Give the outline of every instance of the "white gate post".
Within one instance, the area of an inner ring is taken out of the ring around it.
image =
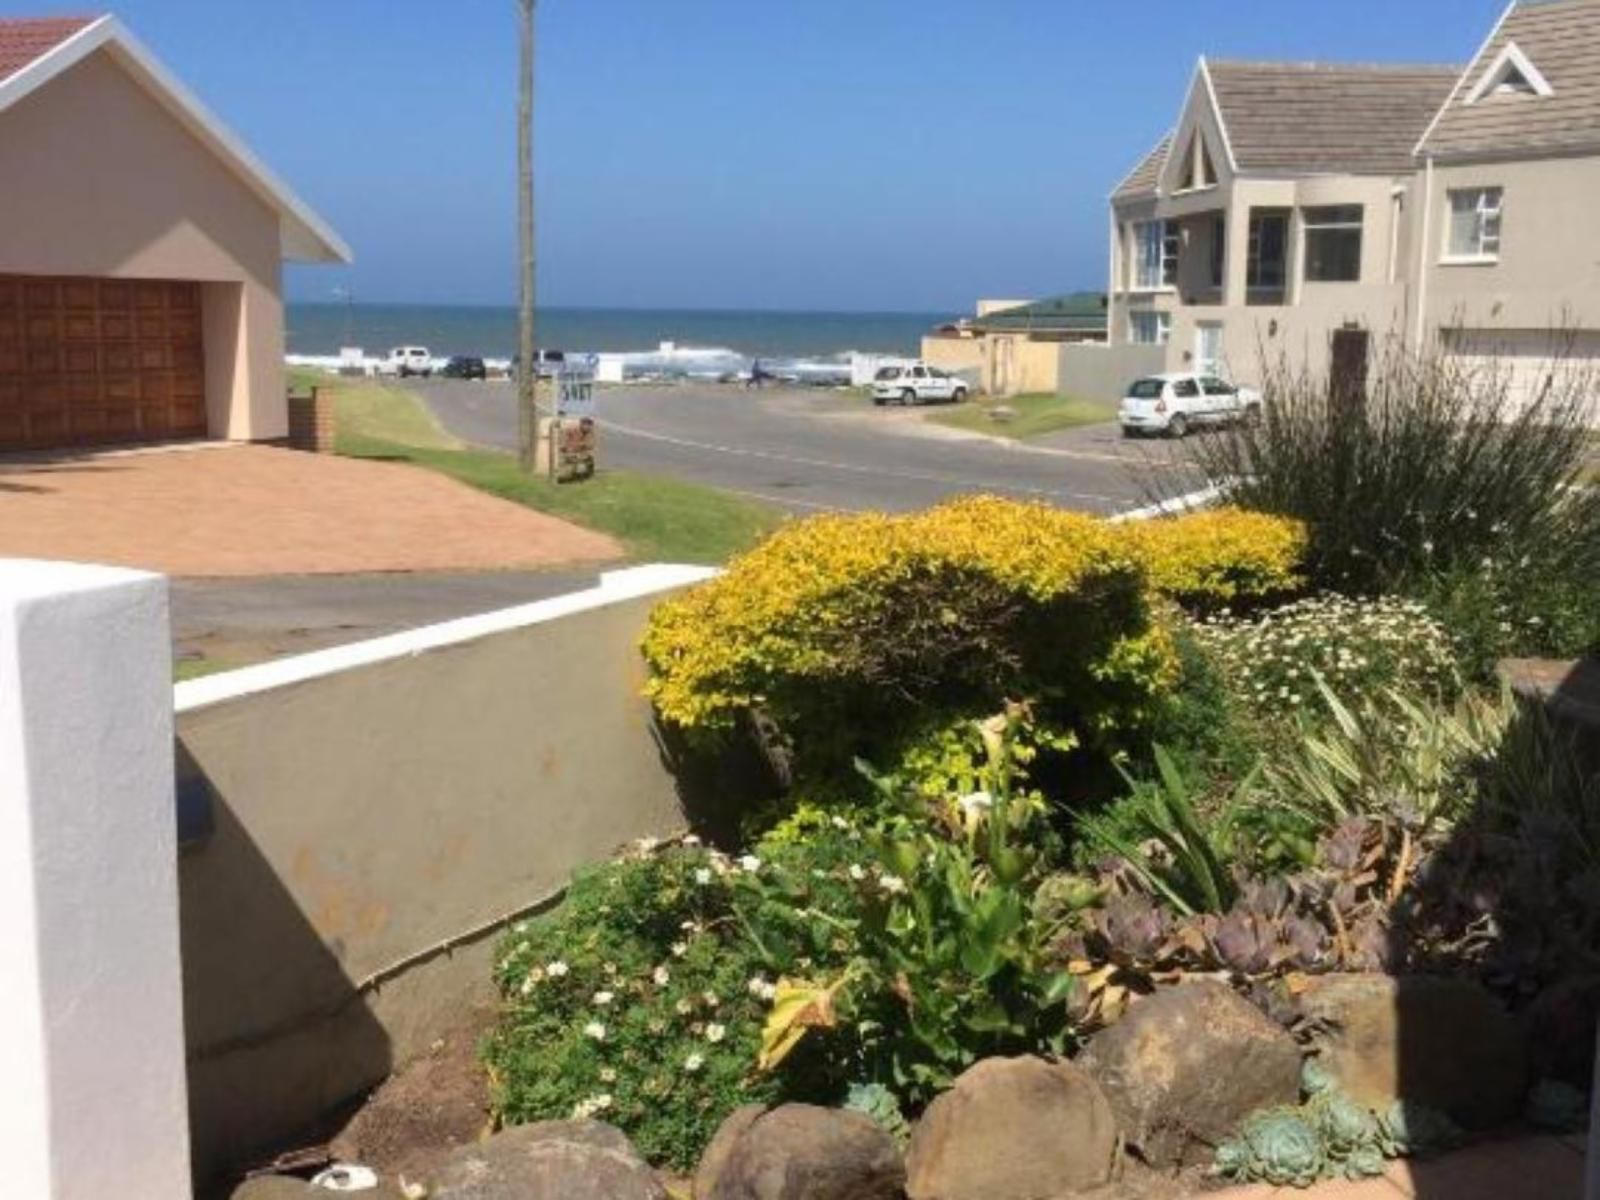
[[[0,559],[0,1059],[7,1071],[0,1108],[0,1154],[7,1196],[67,1200],[117,1196],[185,1200],[191,1195],[179,941],[173,765],[172,691],[166,579],[140,572],[63,563]]]

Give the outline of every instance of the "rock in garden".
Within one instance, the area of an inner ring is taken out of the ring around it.
[[[231,1194],[230,1200],[317,1200],[316,1195],[306,1180],[287,1176],[259,1176],[241,1183]]]
[[[1518,1027],[1499,1002],[1470,980],[1425,976],[1398,977],[1376,974],[1327,976],[1311,980],[1298,1003],[1320,1064],[1348,1096],[1381,1112],[1399,1097],[1443,1112],[1467,1129],[1486,1129],[1510,1121],[1520,1113],[1527,1088],[1526,1057]]]
[[[986,1059],[971,1068],[929,1106],[914,1130],[907,1160],[907,1193],[912,1200],[1049,1200],[1103,1186],[1111,1179],[1117,1154],[1117,1131],[1112,1109],[1096,1081],[1073,1065],[1023,1057]]]
[[[314,1188],[307,1180],[290,1176],[259,1176],[241,1183],[231,1194],[229,1200],[328,1200],[336,1194],[324,1188]],[[403,1200],[403,1193],[396,1187],[381,1183],[378,1188],[359,1192],[361,1200]]]
[[[1525,1011],[1521,1018],[1529,1061],[1530,1077],[1537,1080],[1554,1080],[1579,1088],[1587,1088],[1593,1072],[1597,1025],[1600,1021],[1600,976],[1586,975],[1557,983],[1545,989]]]
[[[451,1154],[437,1175],[429,1192],[430,1200],[667,1200],[667,1194],[623,1133],[604,1123],[589,1121],[558,1121],[537,1123],[510,1129]]]
[[[860,1113],[789,1103],[759,1115],[729,1139],[733,1145],[724,1147],[725,1157],[707,1192],[701,1193],[697,1176],[696,1200],[899,1200],[905,1181],[905,1168],[891,1138],[875,1122]]]
[[[696,1200],[707,1200],[713,1193],[717,1181],[723,1173],[732,1150],[752,1124],[769,1110],[764,1105],[752,1104],[739,1107],[724,1120],[702,1155],[693,1180],[693,1195]]]
[[[1289,1034],[1229,987],[1216,981],[1199,981],[1165,990],[1136,1004],[1121,1021],[1094,1036],[1077,1061],[1104,1089],[1129,1147],[1154,1167],[1190,1162],[1227,1138],[1246,1116],[1261,1109],[1298,1101],[1302,1056]]]

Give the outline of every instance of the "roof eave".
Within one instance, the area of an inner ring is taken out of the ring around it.
[[[1428,141],[1465,86],[1474,69],[1486,54],[1520,4],[1520,0],[1511,0],[1477,52],[1462,70],[1450,92],[1422,134],[1412,152],[1413,158],[1425,156]]]
[[[280,247],[284,259],[316,263],[351,263],[354,255],[346,242],[263,163],[114,16],[107,15],[91,23],[0,83],[0,113],[98,50],[107,48],[149,92],[231,169],[246,185],[280,214]]]

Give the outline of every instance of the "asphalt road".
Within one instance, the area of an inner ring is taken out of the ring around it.
[[[1041,444],[1017,444],[925,423],[923,410],[875,407],[850,393],[781,389],[753,392],[725,385],[683,385],[603,389],[598,395],[601,464],[684,479],[763,499],[798,513],[829,509],[902,511],[925,507],[957,494],[992,492],[1103,514],[1144,504],[1153,476],[1175,481],[1171,447],[1161,442],[1125,443],[1114,426],[1094,426],[1053,435]],[[517,430],[514,391],[509,383],[430,380],[409,383],[453,435],[475,444],[514,450]]]
[[[173,579],[170,588],[175,657],[181,660],[205,658],[226,665],[243,664],[379,636],[409,628],[497,610],[592,587],[598,583],[598,570],[556,570],[459,573],[336,575],[221,579]]]

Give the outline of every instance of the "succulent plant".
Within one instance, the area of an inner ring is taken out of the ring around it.
[[[1382,1173],[1387,1136],[1376,1114],[1335,1088],[1329,1088],[1317,1095],[1305,1108],[1308,1118],[1321,1137],[1329,1162],[1342,1173],[1353,1179]]]
[[[1263,1182],[1278,1186],[1306,1187],[1324,1177],[1329,1166],[1323,1139],[1301,1110],[1275,1107],[1247,1118],[1235,1138],[1216,1148],[1213,1172],[1240,1182]]]
[[[911,1128],[902,1111],[898,1098],[885,1086],[879,1083],[857,1083],[850,1085],[843,1106],[846,1110],[857,1112],[870,1118],[902,1148],[909,1142]]]
[[[1385,1151],[1392,1156],[1423,1156],[1449,1149],[1460,1144],[1464,1139],[1463,1131],[1446,1115],[1433,1107],[1411,1100],[1400,1099],[1395,1101],[1380,1119],[1386,1143]]]
[[[1586,1129],[1589,1119],[1589,1100],[1580,1089],[1559,1080],[1543,1079],[1532,1089],[1527,1100],[1525,1115],[1532,1126],[1554,1133],[1577,1133]]]

